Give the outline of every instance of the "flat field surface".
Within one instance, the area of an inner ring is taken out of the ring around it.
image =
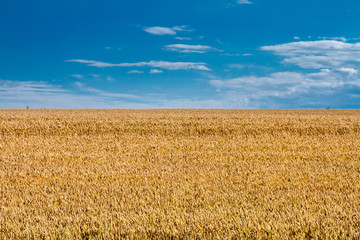
[[[73,239],[168,238],[283,239],[291,238],[304,239],[360,239],[360,111],[354,110],[0,110],[0,239]]]

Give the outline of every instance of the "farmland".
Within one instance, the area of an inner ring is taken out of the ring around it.
[[[175,238],[220,238],[269,239],[306,238],[360,239],[360,111],[356,110],[90,110],[40,110],[0,110],[0,239],[99,239],[142,238],[162,239]]]

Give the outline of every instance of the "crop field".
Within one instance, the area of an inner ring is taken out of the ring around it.
[[[360,239],[360,111],[353,110],[54,110],[39,109],[35,110],[0,110],[0,239],[209,239]]]

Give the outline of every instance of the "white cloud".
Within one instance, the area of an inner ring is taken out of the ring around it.
[[[178,62],[156,61],[143,62],[131,63],[123,63],[115,64],[96,61],[90,60],[74,59],[70,59],[72,60],[66,60],[66,62],[74,62],[87,64],[89,66],[104,68],[105,67],[151,67],[160,68],[168,70],[187,70],[194,69],[192,70],[212,71],[206,65],[206,63],[200,62],[197,63],[193,62]]]
[[[282,108],[288,106],[299,107],[303,107],[308,103],[307,107],[315,103],[319,105],[333,104],[331,96],[342,96],[343,101],[342,104],[347,104],[344,100],[354,99],[346,93],[352,91],[360,90],[360,77],[357,73],[349,74],[352,71],[348,69],[345,71],[334,71],[327,69],[323,69],[317,72],[313,73],[285,72],[279,72],[273,73],[267,76],[260,77],[256,76],[246,76],[224,80],[210,80],[209,82],[214,88],[222,90],[226,96],[231,96],[255,105],[255,107],[278,107]],[[356,96],[360,98],[360,91]],[[302,102],[294,102],[296,99]]]
[[[44,92],[51,93],[56,93],[65,92],[65,90],[61,89],[60,86],[52,85],[45,82],[27,81],[26,82],[5,80],[0,80],[0,91],[5,91],[9,89],[11,89],[15,94],[15,92],[27,94],[25,93],[30,92],[35,92],[40,94]]]
[[[113,77],[109,76],[108,77],[107,75],[106,80],[110,82],[114,82],[115,80]]]
[[[233,54],[229,53],[224,53],[226,54],[220,54],[223,56],[251,56],[254,54],[246,53],[242,54],[238,53]]]
[[[300,40],[300,37],[296,36],[293,38],[296,40]]]
[[[143,29],[144,31],[154,35],[176,35],[178,31],[179,32],[186,31],[191,31],[187,26],[183,25],[184,26],[176,26],[171,28],[167,27],[153,26],[155,27],[147,27]]]
[[[318,37],[319,39],[328,40],[333,40],[346,42],[348,39],[344,37]]]
[[[225,43],[223,43],[220,39],[216,38],[216,42],[220,44],[221,45],[225,45]]]
[[[287,88],[279,88],[279,86],[289,86],[292,90],[297,89],[297,91],[305,91],[305,90],[315,86],[322,86],[337,87],[344,84],[347,76],[342,76],[339,74],[326,69],[319,72],[315,73],[311,73],[307,74],[295,72],[279,72],[273,73],[268,76],[264,77],[250,76],[241,77],[224,81],[214,80],[210,83],[218,87],[233,88],[231,89],[237,88],[241,89],[250,86],[268,86],[268,89],[276,89],[279,96],[281,91],[283,94],[288,92],[283,90]]]
[[[288,63],[297,65],[303,68],[314,69],[329,68],[352,67],[356,68],[360,63],[360,43],[354,43],[354,44],[331,40],[322,40],[318,41],[306,41],[294,42],[277,45],[260,47],[262,50],[273,51],[277,55],[284,57],[283,63]]]
[[[138,103],[140,97],[130,94],[112,93],[89,87],[80,82],[75,82],[74,86],[80,90],[80,94],[71,90],[65,89],[61,86],[39,81],[23,81],[1,80],[0,78],[0,102],[2,108],[24,108],[28,106],[31,108],[116,108],[132,108],[130,107],[140,108],[145,106],[144,104]]]
[[[304,41],[261,47],[262,50],[273,51],[275,54],[284,58],[282,62],[288,64],[293,64],[305,69],[318,69],[311,72],[277,72],[263,76],[259,76],[251,75],[228,79],[212,79],[209,82],[218,93],[218,97],[223,100],[233,99],[248,106],[258,108],[314,108],[330,106],[336,108],[356,108],[360,107],[360,76],[359,71],[360,67],[360,43],[347,43],[342,41],[328,40],[323,40],[319,41]],[[230,64],[229,67],[236,68],[243,68],[245,65],[237,64]]]
[[[112,48],[110,47],[106,46],[108,47],[103,47],[107,50],[110,50]]]
[[[78,79],[82,79],[85,77],[81,74],[72,74],[71,76]]]
[[[168,99],[166,94],[147,94],[140,97],[136,95],[128,94],[111,93],[87,86],[83,83],[79,82],[72,83],[80,92],[80,94],[69,90],[64,89],[60,86],[51,84],[45,82],[29,81],[31,82],[4,80],[0,80],[0,100],[1,108],[25,108],[28,106],[31,108],[103,108],[121,108],[125,109],[132,108],[136,109],[157,108],[220,108],[225,106],[221,101],[212,99],[200,99],[186,98]]]
[[[105,91],[90,87],[89,87],[84,84],[80,82],[74,82],[74,85],[81,91],[90,93],[105,97],[120,98],[138,98],[138,96],[131,94],[125,94],[113,93],[105,92]]]
[[[192,31],[192,29],[189,29],[187,25],[183,25],[181,26],[176,26],[172,28],[173,30],[178,31]]]
[[[0,102],[2,108],[25,108],[29,106],[33,108],[290,108],[311,108],[321,106],[325,107],[329,106],[333,108],[346,106],[358,108],[360,104],[360,87],[358,75],[350,75],[346,72],[324,69],[315,73],[305,74],[290,72],[281,72],[262,77],[248,76],[233,79],[221,80],[211,80],[211,85],[215,87],[216,96],[203,99],[199,98],[169,98],[167,94],[150,93],[145,95],[138,95],[115,93],[108,92],[88,86],[81,82],[74,82],[74,86],[78,89],[80,93],[64,89],[60,86],[47,83],[33,81],[29,82],[0,80]]]
[[[228,66],[231,68],[242,69],[246,66],[243,64],[229,64]]]
[[[175,39],[180,40],[192,40],[192,38],[188,37],[175,37]]]
[[[230,53],[227,53],[223,54],[220,55],[224,56],[240,56],[243,54],[236,53],[234,54]]]
[[[355,37],[351,38],[347,38],[347,40],[350,40],[348,41],[352,40],[352,41],[356,40],[360,40],[360,37]]]
[[[353,68],[343,68],[345,67],[341,68],[340,67],[339,71],[347,73],[351,75],[357,74],[358,72],[359,71]]]
[[[165,48],[166,50],[178,52],[187,53],[205,53],[212,50],[217,50],[214,48],[209,46],[203,45],[195,45],[177,44],[173,44],[169,45],[166,45]]]
[[[84,74],[86,75],[80,74],[72,74],[74,75],[69,75],[77,79],[81,80],[85,80],[94,79],[98,81],[106,80],[107,81],[112,82],[116,80],[113,77],[109,76],[103,76],[99,74]]]
[[[237,4],[251,4],[253,3],[247,0],[237,0]]]
[[[99,90],[90,87],[86,87],[83,83],[79,82],[75,82],[73,83],[79,90],[92,93],[97,93],[98,91]]]
[[[129,74],[142,74],[143,72],[144,71],[132,70],[130,71],[126,72]]]
[[[155,69],[151,69],[149,73],[152,74],[164,73],[163,72],[162,70]]]
[[[144,28],[144,32],[145,31],[151,34],[158,35],[176,35],[176,31],[174,29],[166,27],[147,27],[149,28]]]

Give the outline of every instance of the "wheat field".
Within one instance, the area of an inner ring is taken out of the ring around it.
[[[0,239],[340,239],[360,239],[360,111],[353,110],[54,110],[0,110]]]

